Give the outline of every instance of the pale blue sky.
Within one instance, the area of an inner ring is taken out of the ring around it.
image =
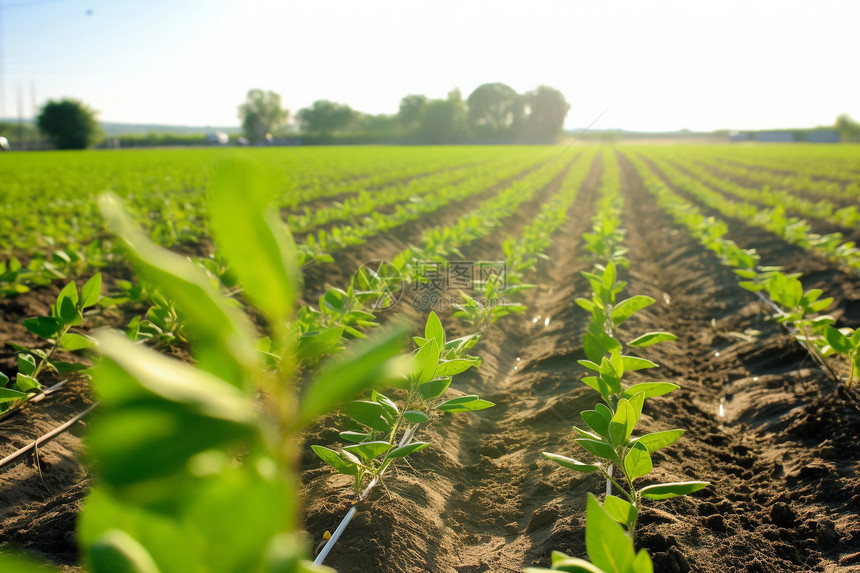
[[[236,109],[250,87],[278,91],[292,114],[319,98],[332,99],[369,113],[395,113],[402,96],[416,92],[439,98],[458,86],[465,96],[482,83],[501,80],[522,93],[544,83],[560,89],[572,104],[567,127],[587,126],[604,108],[610,107],[595,127],[649,130],[794,127],[832,124],[837,114],[848,113],[860,121],[860,3],[851,0],[686,2],[681,0],[589,2],[575,0],[512,2],[438,0],[431,2],[329,0],[298,2],[259,0],[3,0],[3,95],[0,115],[16,116],[20,96],[25,117],[32,116],[32,93],[40,106],[47,98],[74,97],[90,104],[104,121],[198,125],[237,125]]]

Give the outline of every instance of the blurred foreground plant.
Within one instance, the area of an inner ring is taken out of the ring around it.
[[[293,360],[281,359],[276,372],[266,367],[256,347],[259,337],[245,314],[220,293],[197,264],[154,245],[130,218],[114,195],[105,195],[99,202],[109,228],[124,241],[130,261],[140,275],[176,304],[197,363],[192,365],[161,355],[112,331],[97,335],[103,357],[92,381],[102,404],[87,436],[88,453],[99,477],[80,516],[78,534],[84,566],[93,573],[284,572],[332,571],[305,561],[308,545],[300,532],[296,470],[298,432],[314,418],[372,385],[401,377],[398,355],[404,329],[393,329],[348,350],[320,369],[299,395],[295,385]],[[269,202],[269,180],[250,164],[227,163],[215,174],[211,194],[210,228],[221,250],[234,269],[247,298],[265,319],[267,333],[281,357],[290,357],[295,343],[294,304],[302,284],[293,240]],[[23,565],[9,565],[16,571],[45,571]]]

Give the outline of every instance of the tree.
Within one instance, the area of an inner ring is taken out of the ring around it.
[[[418,95],[412,94],[406,96],[401,100],[398,113],[400,121],[406,129],[413,130],[418,127],[421,117],[423,111],[428,102],[428,98],[423,95]]]
[[[842,114],[837,117],[835,128],[839,131],[841,140],[843,142],[860,141],[860,124],[856,123],[848,114]]]
[[[289,117],[289,110],[283,109],[280,95],[272,91],[264,91],[260,89],[253,89],[248,92],[245,103],[240,105],[238,109],[243,131],[248,139],[253,142],[260,142],[265,141],[267,135],[286,124]]]
[[[459,89],[451,90],[446,99],[431,100],[424,105],[418,127],[418,135],[428,143],[438,144],[454,142],[462,136],[465,130],[465,109]]]
[[[520,127],[524,116],[524,102],[522,97],[508,85],[501,83],[492,83],[479,86],[468,97],[468,110],[469,122],[476,135],[483,137],[497,138],[514,136]]]
[[[556,89],[546,86],[540,86],[525,96],[529,111],[524,128],[524,136],[531,141],[552,142],[562,131],[565,119],[570,107],[563,94]]]
[[[324,137],[329,137],[333,132],[347,128],[358,115],[348,105],[336,103],[326,100],[318,100],[308,108],[304,108],[298,112],[298,117],[306,130]]]
[[[64,99],[60,101],[48,101],[42,109],[37,119],[38,129],[59,149],[85,149],[95,144],[103,134],[96,118],[96,113],[80,101],[69,99]]]

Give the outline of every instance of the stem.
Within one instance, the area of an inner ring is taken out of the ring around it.
[[[60,341],[65,334],[71,329],[71,325],[65,325],[57,337],[56,341],[44,358],[40,362],[37,366],[31,378],[38,380],[38,376],[46,365],[49,364],[55,352],[60,345]]]
[[[839,377],[826,362],[822,356],[818,352],[816,348],[811,344],[810,339],[809,324],[803,323],[804,342],[803,344],[813,358],[819,365],[821,367],[826,370],[835,381],[839,382],[840,378]]]
[[[633,496],[629,493],[606,471],[601,469],[601,470],[607,479],[607,481],[612,483],[632,504],[635,504],[635,500]]]

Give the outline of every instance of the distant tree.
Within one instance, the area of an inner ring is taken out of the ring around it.
[[[525,95],[528,109],[528,115],[525,121],[523,132],[525,139],[532,141],[544,141],[549,142],[554,141],[563,129],[564,121],[569,110],[570,106],[561,92],[548,86],[541,86]]]
[[[840,132],[841,142],[860,141],[860,123],[855,122],[848,114],[843,114],[838,116],[834,127]]]
[[[246,96],[246,102],[239,106],[238,110],[244,134],[251,142],[260,142],[265,141],[267,135],[286,124],[289,117],[289,111],[283,108],[280,95],[272,91],[264,91],[260,89],[251,89]]]
[[[423,108],[418,128],[418,135],[425,142],[435,144],[455,142],[463,136],[466,128],[465,122],[466,112],[459,89],[451,90],[446,99],[430,100]]]
[[[418,127],[423,111],[428,102],[428,98],[423,95],[410,94],[401,99],[398,115],[400,121],[406,129],[413,130]]]
[[[336,131],[347,128],[358,116],[347,104],[341,104],[325,100],[318,100],[309,107],[301,109],[297,115],[306,131],[326,137],[330,136]]]
[[[43,107],[37,119],[37,125],[40,131],[59,149],[85,149],[95,144],[100,138],[102,134],[101,129],[96,119],[96,113],[80,101],[69,99],[58,101],[49,101]]]
[[[401,123],[398,115],[393,115],[377,114],[379,115],[364,114],[356,112],[356,118],[352,130],[366,135],[377,136],[394,136],[399,134],[402,130]]]
[[[509,86],[502,83],[482,84],[470,94],[467,101],[469,122],[475,134],[480,137],[500,138],[514,136],[521,126],[525,109],[523,97]]]

